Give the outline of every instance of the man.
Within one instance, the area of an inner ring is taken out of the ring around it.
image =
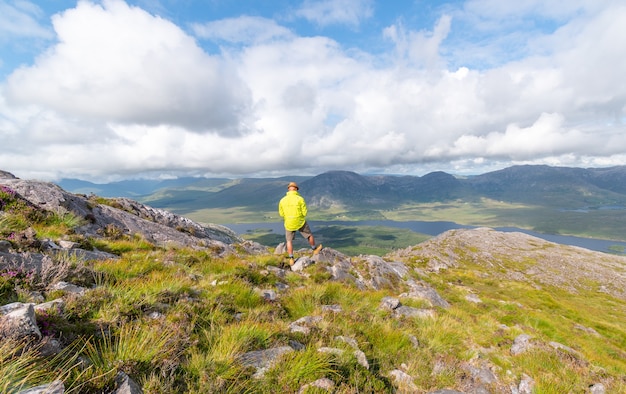
[[[279,214],[284,220],[285,234],[287,251],[289,256],[289,265],[291,266],[295,263],[293,252],[293,241],[295,238],[295,233],[298,232],[306,239],[307,239],[314,254],[318,254],[322,248],[322,244],[316,246],[314,237],[306,220],[307,208],[304,198],[298,193],[299,187],[295,182],[288,183],[288,190],[286,194],[280,201],[278,207]]]

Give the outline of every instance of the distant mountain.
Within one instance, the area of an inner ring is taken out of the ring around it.
[[[626,166],[614,167],[607,169],[591,169],[560,167],[553,167],[542,165],[525,165],[511,167],[473,177],[466,181],[473,194],[499,200],[522,203],[564,207],[571,206],[623,205],[626,200]]]
[[[306,198],[309,205],[327,209],[390,208],[398,204],[462,200],[467,201],[484,198],[516,203],[561,207],[585,207],[589,206],[626,205],[626,166],[587,169],[538,165],[521,165],[466,178],[461,178],[439,171],[421,176],[362,175],[347,171],[330,171],[313,177],[247,178],[234,180],[219,178],[186,178],[153,181],[147,180],[126,181],[107,184],[98,184],[68,179],[61,181],[59,185],[69,191],[76,193],[92,193],[107,197],[133,197],[159,208],[173,209],[178,212],[191,211],[203,208],[254,207],[261,209],[273,208],[286,189],[286,184],[291,180],[299,182],[301,194]]]
[[[222,178],[208,178],[185,177],[176,179],[156,180],[143,179],[135,180],[127,180],[123,181],[99,184],[81,180],[73,179],[63,179],[56,183],[64,189],[74,193],[85,194],[93,194],[104,197],[135,197],[153,194],[162,189],[185,189],[189,188],[210,189],[219,190],[220,186],[227,184],[233,180]]]

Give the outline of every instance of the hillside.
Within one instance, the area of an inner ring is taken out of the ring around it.
[[[463,225],[497,227],[516,227],[541,233],[605,239],[626,242],[623,224],[626,220],[626,167],[598,168],[574,168],[524,165],[469,177],[458,177],[442,172],[433,172],[420,177],[416,176],[364,175],[346,171],[332,171],[311,177],[251,178],[233,180],[190,178],[186,185],[183,178],[176,184],[159,184],[147,194],[137,195],[140,190],[146,192],[145,183],[139,182],[133,187],[133,182],[93,185],[110,197],[130,196],[143,203],[185,216],[202,223],[252,223],[277,221],[276,204],[284,192],[284,185],[293,179],[301,185],[300,191],[310,206],[310,219],[318,221],[346,220],[449,221]],[[59,185],[76,186],[69,180],[62,180]],[[79,193],[87,189],[69,187],[69,191]]]
[[[266,246],[243,240],[219,225],[202,226],[188,219],[129,200],[70,194],[54,184],[22,180],[1,172],[0,183],[0,361],[0,392],[18,392],[34,386],[57,393],[242,393],[533,393],[611,393],[626,392],[626,258],[551,243],[520,233],[503,233],[486,228],[450,231],[422,243],[381,256],[369,255],[347,256],[327,245],[319,255],[311,256],[306,249],[297,251],[298,260],[292,270],[285,269],[281,245]]]

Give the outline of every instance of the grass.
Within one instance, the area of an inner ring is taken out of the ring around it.
[[[187,248],[165,248],[150,244],[138,236],[122,236],[111,228],[104,238],[82,240],[87,244],[115,253],[119,258],[85,263],[60,255],[59,268],[48,275],[55,278],[72,278],[91,290],[82,297],[66,296],[65,310],[56,314],[38,314],[38,322],[66,347],[58,356],[44,357],[26,343],[0,342],[0,392],[11,392],[62,379],[68,393],[97,393],[111,391],[118,372],[126,373],[148,393],[259,393],[294,392],[322,377],[333,381],[335,393],[392,393],[397,391],[388,373],[397,368],[410,374],[419,392],[430,392],[445,388],[462,388],[471,373],[467,365],[489,364],[498,381],[486,387],[496,393],[503,387],[516,386],[523,375],[533,376],[536,393],[587,392],[589,384],[603,382],[608,392],[625,392],[626,367],[626,307],[624,301],[598,291],[598,283],[583,283],[574,290],[507,279],[504,273],[541,263],[533,261],[514,262],[494,252],[501,264],[495,269],[471,260],[460,250],[459,266],[431,274],[425,273],[423,259],[407,259],[408,277],[431,286],[451,304],[449,308],[434,308],[433,318],[399,318],[379,306],[384,296],[398,297],[407,289],[399,287],[365,291],[353,283],[332,281],[323,263],[308,267],[303,274],[276,272],[280,256],[241,254],[219,257],[206,250]],[[318,240],[354,255],[408,246],[420,242],[421,236],[395,229],[330,226],[317,230]],[[19,210],[12,212],[16,220],[3,222],[1,231],[24,231],[23,225],[41,225],[46,235],[73,236],[71,229],[78,221],[70,217],[49,218],[31,213],[20,218]],[[261,378],[240,361],[243,354],[297,343],[303,348],[283,355]],[[1,301],[9,302],[19,298],[16,288],[38,283],[20,275],[0,276]],[[516,337],[524,332],[532,337],[533,347],[526,353],[511,355],[510,348]],[[290,324],[307,315],[320,317],[307,334],[290,331]],[[339,337],[351,338],[365,355],[369,369],[360,364],[351,345]],[[402,304],[419,308],[432,308],[425,300],[402,298]],[[352,270],[365,275],[363,258],[351,257]],[[265,299],[260,290],[274,290],[278,296],[273,300]],[[329,312],[324,307],[338,304],[340,312]],[[340,351],[327,353],[317,350],[326,346]],[[472,302],[466,297],[471,294],[479,297],[481,302]],[[556,348],[549,343],[556,342],[568,348]],[[311,387],[306,392],[322,392]]]

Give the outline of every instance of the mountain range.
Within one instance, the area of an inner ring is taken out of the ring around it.
[[[626,166],[603,168],[584,168],[554,167],[542,165],[521,165],[473,176],[459,177],[439,171],[420,176],[363,175],[347,171],[331,171],[310,177],[296,176],[276,178],[246,178],[238,179],[189,177],[169,180],[136,180],[99,184],[72,179],[63,179],[58,183],[63,189],[76,193],[91,193],[106,197],[131,197],[160,208],[193,210],[201,207],[222,208],[242,206],[255,206],[261,209],[273,209],[289,181],[299,182],[301,195],[305,196],[309,205],[322,208],[341,207],[346,209],[365,208],[386,208],[409,203],[442,202],[458,200],[475,201],[484,198],[515,203],[575,209],[626,205]]]

